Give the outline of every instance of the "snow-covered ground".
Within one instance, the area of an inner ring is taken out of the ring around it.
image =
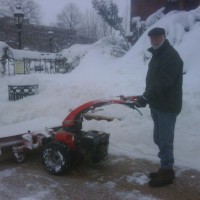
[[[69,114],[69,109],[72,109],[88,101],[96,99],[114,99],[121,95],[139,95],[143,93],[145,85],[145,78],[149,59],[144,62],[144,57],[148,54],[146,50],[150,45],[147,33],[152,27],[159,26],[165,28],[167,33],[167,37],[178,51],[183,59],[185,72],[183,87],[183,109],[177,120],[175,136],[175,164],[180,167],[200,170],[200,119],[199,115],[200,111],[200,105],[199,101],[200,97],[200,58],[199,54],[200,44],[200,7],[195,10],[188,12],[171,12],[162,18],[147,30],[136,44],[126,55],[120,58],[116,58],[109,55],[109,47],[100,42],[86,47],[85,52],[81,52],[82,57],[79,66],[69,74],[46,74],[38,73],[34,74],[13,76],[0,78],[0,135],[1,137],[13,134],[22,133],[28,130],[38,130],[49,127],[60,125],[65,117]],[[158,162],[157,154],[158,150],[152,140],[152,134],[153,126],[148,106],[140,111],[143,113],[143,117],[137,112],[121,105],[109,105],[97,113],[117,118],[113,122],[101,121],[84,121],[83,126],[85,130],[93,129],[105,131],[111,134],[109,153],[117,155],[125,155],[134,158],[142,158]],[[8,86],[10,82],[15,82],[28,81],[33,79],[39,83],[39,94],[22,99],[18,101],[8,101]],[[82,46],[76,45],[73,50],[79,52]]]

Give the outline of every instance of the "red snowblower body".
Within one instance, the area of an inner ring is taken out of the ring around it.
[[[86,118],[88,111],[94,111],[98,107],[113,104],[119,104],[124,105],[137,110],[134,103],[138,96],[132,96],[128,97],[120,96],[120,100],[96,100],[88,102],[82,105],[71,111],[67,117],[62,121],[62,126],[50,129],[49,135],[44,135],[42,138],[42,142],[40,143],[42,147],[42,162],[45,168],[49,173],[59,175],[70,169],[72,163],[75,160],[87,161],[95,163],[104,160],[108,157],[108,152],[109,138],[110,134],[100,131],[94,130],[86,131],[82,130],[82,123],[84,118]],[[102,118],[105,120],[107,118]],[[41,140],[41,137],[38,138]],[[16,148],[15,151],[16,154]]]

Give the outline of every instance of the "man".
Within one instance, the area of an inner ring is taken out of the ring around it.
[[[150,173],[149,177],[150,177],[149,185],[152,187],[159,187],[173,183],[172,182],[175,177],[173,168],[174,160],[173,150],[174,134],[174,130],[177,116],[180,112],[182,107],[182,82],[183,66],[183,62],[180,57],[176,50],[171,46],[169,42],[166,38],[165,29],[156,27],[152,29],[148,34],[150,38],[151,43],[152,47],[148,50],[152,53],[152,57],[149,63],[149,66],[146,78],[146,86],[145,91],[142,96],[139,96],[135,103],[137,107],[144,107],[149,104],[154,125],[153,138],[155,143],[159,149],[158,157],[160,158],[160,167],[158,171]]]

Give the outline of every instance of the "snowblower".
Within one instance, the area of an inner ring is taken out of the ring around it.
[[[88,102],[82,105],[71,111],[67,117],[62,121],[62,126],[53,128],[49,130],[49,134],[36,134],[31,136],[30,132],[26,134],[23,138],[24,142],[21,146],[13,147],[13,151],[16,158],[18,162],[22,162],[25,157],[25,150],[33,150],[31,149],[42,147],[42,162],[46,170],[51,174],[59,175],[70,169],[71,166],[74,160],[85,160],[93,163],[97,163],[101,161],[106,160],[108,156],[108,152],[109,138],[110,134],[102,131],[93,130],[85,131],[82,128],[82,123],[84,118],[89,119],[88,111],[94,111],[98,107],[113,104],[119,104],[127,106],[140,112],[135,106],[134,102],[137,98],[137,96],[132,96],[128,97],[120,96],[120,100],[96,100]],[[102,119],[110,121],[111,118],[98,116],[93,119]],[[32,142],[35,137],[35,143]]]

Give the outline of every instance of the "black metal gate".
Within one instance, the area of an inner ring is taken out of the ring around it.
[[[13,101],[21,99],[27,96],[31,96],[32,95],[37,94],[39,93],[38,89],[38,85],[8,85],[8,89],[9,101]]]

